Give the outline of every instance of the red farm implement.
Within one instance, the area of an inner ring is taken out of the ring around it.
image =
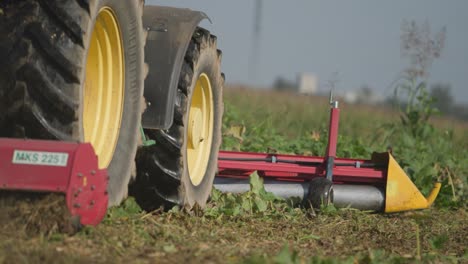
[[[67,207],[72,217],[77,219],[81,225],[97,225],[105,216],[108,204],[107,185],[108,178],[106,170],[99,170],[96,154],[90,144],[84,144],[50,141],[7,139],[0,139],[0,190],[37,192],[44,193],[65,193]]]
[[[336,154],[340,111],[337,101],[331,103],[328,142],[325,157],[299,156],[274,154],[233,152],[222,151],[219,155],[219,168],[218,177],[215,181],[215,187],[222,191],[238,193],[249,190],[248,178],[250,174],[256,171],[265,179],[265,189],[283,197],[299,197],[310,202],[314,206],[318,206],[322,203],[332,203],[339,207],[351,207],[359,209],[383,212],[394,212],[427,208],[433,203],[441,187],[441,183],[436,183],[428,198],[424,197],[389,152],[385,153],[374,153],[370,160],[337,158]]]

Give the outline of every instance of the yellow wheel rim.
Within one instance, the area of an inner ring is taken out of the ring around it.
[[[124,58],[121,32],[118,22],[114,13],[109,7],[104,7],[99,11],[92,34],[86,66],[86,78],[84,90],[83,101],[84,106],[83,113],[84,141],[92,144],[99,159],[99,168],[107,168],[112,159],[117,144],[121,123],[124,100]]]
[[[202,182],[208,165],[211,151],[213,131],[213,99],[210,81],[206,74],[201,74],[198,79],[195,86],[190,104],[190,108],[187,131],[188,132],[187,141],[187,156],[188,168],[190,179],[193,185],[197,186]]]

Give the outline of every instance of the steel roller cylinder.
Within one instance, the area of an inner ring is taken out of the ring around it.
[[[321,203],[333,203],[335,207],[342,208],[350,207],[361,210],[376,211],[380,212],[384,210],[385,204],[385,189],[370,185],[333,184],[331,189],[327,183],[325,178],[315,178],[318,180],[314,180],[309,183],[272,181],[273,180],[265,180],[264,186],[266,191],[271,192],[280,197],[285,198],[299,197],[307,203],[311,202],[314,208],[319,208]],[[233,193],[241,193],[249,191],[250,188],[248,180],[242,179],[216,178],[214,186],[221,191]]]
[[[287,199],[288,198],[298,197],[302,199],[306,196],[303,196],[307,193],[308,187],[307,183],[295,182],[283,182],[279,181],[265,180],[264,183],[264,187],[267,192],[274,193],[276,196]],[[223,192],[236,193],[240,193],[249,192],[250,188],[249,180],[242,179],[238,179],[224,178],[216,177],[214,183],[214,187],[219,190]]]
[[[384,210],[385,204],[385,193],[383,189],[370,185],[356,185],[340,184],[336,184],[332,186],[334,191],[333,196],[333,203],[336,207],[343,208],[348,207],[363,210],[367,210],[376,211],[380,212]]]

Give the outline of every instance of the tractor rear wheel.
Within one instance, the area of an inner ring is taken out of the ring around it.
[[[188,209],[192,208],[196,205],[204,207],[211,192],[214,178],[217,168],[217,160],[221,139],[222,113],[223,113],[222,90],[224,78],[220,70],[221,58],[221,51],[217,50],[216,36],[211,35],[206,29],[198,28],[195,32],[189,45],[181,71],[177,92],[172,126],[166,130],[144,130],[148,137],[156,141],[156,145],[139,148],[137,155],[137,179],[131,186],[130,191],[142,208],[146,210],[153,210],[162,207],[169,209],[176,205],[180,205]]]
[[[143,0],[105,0],[83,1],[35,0],[15,1],[0,2],[1,11],[0,16],[0,60],[2,64],[0,68],[0,136],[26,138],[91,142],[99,158],[99,167],[108,169],[110,180],[108,188],[110,205],[118,205],[128,192],[128,183],[135,166],[134,162],[137,146],[142,109],[141,105],[144,81],[144,51],[145,35],[142,24]]]

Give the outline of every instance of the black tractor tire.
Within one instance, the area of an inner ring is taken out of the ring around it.
[[[221,51],[217,49],[216,37],[212,35],[206,29],[197,28],[192,38],[185,56],[178,85],[174,113],[173,125],[167,130],[145,130],[147,137],[156,141],[155,145],[139,148],[137,155],[137,176],[135,181],[131,184],[130,195],[134,196],[141,207],[146,210],[151,211],[163,207],[166,211],[176,205],[191,209],[195,206],[204,208],[211,192],[216,171],[218,154],[221,141],[222,116],[223,112],[222,90],[224,83],[224,76],[221,72]],[[187,126],[192,92],[199,77],[202,73],[206,74],[210,80],[212,91],[214,113],[212,140],[207,168],[200,184],[196,186],[191,182],[187,162]]]
[[[0,136],[7,137],[69,141],[84,141],[83,114],[83,93],[86,76],[86,65],[92,32],[99,12],[104,7],[111,9],[118,23],[122,40],[124,64],[123,104],[122,119],[114,154],[107,168],[110,176],[108,189],[110,206],[119,204],[127,195],[129,182],[135,167],[134,159],[136,154],[141,116],[145,68],[144,59],[144,48],[146,33],[143,28],[142,22],[143,0],[71,0],[67,1],[57,0],[2,0],[0,7]]]

